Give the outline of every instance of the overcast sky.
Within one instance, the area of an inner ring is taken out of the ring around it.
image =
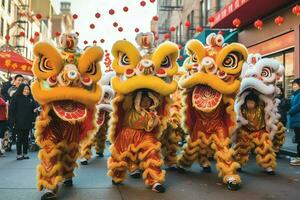
[[[156,2],[151,4],[150,0],[143,0],[146,2],[146,6],[142,7],[140,4],[141,0],[69,0],[71,3],[71,7],[72,13],[76,13],[78,15],[78,19],[75,20],[75,31],[79,32],[80,36],[79,37],[79,46],[83,48],[83,41],[86,39],[91,46],[93,40],[97,40],[98,44],[104,49],[111,50],[111,47],[114,42],[121,39],[126,38],[126,39],[134,42],[135,34],[135,28],[139,28],[142,32],[150,31],[150,24],[152,17],[156,15],[157,11],[157,6]],[[123,32],[119,32],[117,28],[113,27],[113,22],[116,22],[123,27]],[[59,10],[60,2],[64,0],[52,0],[55,4],[56,10]],[[110,9],[114,9],[115,13],[114,15],[110,15],[109,12]],[[98,19],[94,16],[97,12],[101,14],[101,17]],[[95,24],[95,28],[91,30],[89,26],[91,23]],[[124,12],[123,9],[124,5],[128,7],[128,12]],[[105,39],[105,43],[100,43],[100,39]]]

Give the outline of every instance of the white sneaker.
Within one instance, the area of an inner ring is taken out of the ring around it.
[[[300,166],[300,157],[295,157],[297,158],[291,159],[290,164],[291,165],[296,166]]]

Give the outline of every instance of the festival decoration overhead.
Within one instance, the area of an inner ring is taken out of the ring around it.
[[[276,17],[274,21],[275,23],[276,24],[280,26],[281,25],[284,23],[284,18],[280,16]]]
[[[142,7],[146,6],[146,2],[145,1],[141,1],[140,4]]]
[[[95,16],[96,18],[100,18],[101,16],[101,14],[100,13],[96,13]]]
[[[171,26],[169,30],[171,31],[169,32],[175,32],[176,30],[177,29],[173,26]]]
[[[74,20],[78,18],[78,15],[77,14],[73,14],[73,16],[72,16]]]
[[[185,24],[186,27],[190,27],[191,26],[191,22],[190,21],[186,21]]]
[[[254,25],[257,29],[261,30],[263,26],[263,22],[261,20],[257,20],[254,22]]]
[[[240,25],[241,23],[241,21],[239,18],[235,18],[232,23],[237,29]]]
[[[126,5],[124,8],[123,6],[123,11],[126,12],[128,12],[129,9]]]
[[[293,14],[295,15],[300,16],[300,5],[295,5],[292,10]]]
[[[197,26],[196,28],[196,32],[199,33],[203,31],[203,27],[201,26]]]
[[[153,16],[153,20],[156,21],[160,20],[159,19],[159,17],[157,16]]]

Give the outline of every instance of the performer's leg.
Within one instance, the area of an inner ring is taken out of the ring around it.
[[[101,132],[99,131],[95,136],[95,138],[94,143],[97,155],[99,155],[99,157],[103,157],[104,155],[105,143],[107,138],[106,133],[106,131],[101,131]]]
[[[108,175],[112,177],[112,181],[114,184],[118,184],[123,182],[126,178],[128,163],[126,160],[126,155],[125,155],[118,151],[114,144],[112,144],[110,148],[111,153],[111,157],[109,157],[108,162]]]
[[[165,152],[164,161],[167,166],[171,168],[176,167],[177,163],[177,152],[179,149],[180,148],[179,143],[181,141],[181,137],[179,131],[175,130],[171,130],[166,137],[164,143],[163,143],[165,150]]]
[[[80,151],[80,157],[81,155],[80,163],[83,165],[88,165],[88,161],[90,160],[92,156],[92,152],[91,148],[92,148],[93,141],[88,141],[86,142],[81,144]]]
[[[161,149],[161,145],[159,141],[151,134],[147,134],[143,139],[141,143],[138,146],[139,151],[138,154],[138,159],[140,162],[139,166],[142,171],[143,169],[143,178],[145,182],[145,184],[151,186],[153,191],[155,191],[161,193],[165,192],[165,188],[162,185],[165,179],[165,171],[160,168],[163,164],[163,160],[161,159],[161,155],[160,151]]]
[[[256,155],[256,161],[258,165],[266,170],[269,174],[273,174],[277,164],[276,163],[276,155],[274,151],[272,142],[269,136],[269,133],[265,132],[263,132],[259,137],[255,137],[254,140],[254,141],[256,145],[255,151]]]
[[[236,143],[234,147],[234,157],[237,162],[241,165],[241,167],[245,165],[248,162],[249,158],[249,153],[254,146],[251,135],[251,133],[249,133],[243,130],[238,130],[237,135]]]
[[[79,146],[78,142],[74,142],[68,143],[66,141],[64,148],[64,152],[62,156],[63,172],[64,184],[67,186],[72,186],[73,184],[72,179],[74,176],[74,171],[75,167],[78,167],[76,161],[79,155]]]
[[[37,141],[40,147],[40,150],[38,156],[41,161],[37,168],[37,184],[38,190],[42,190],[45,189],[54,193],[58,190],[58,185],[63,179],[62,175],[63,169],[61,161],[62,151],[61,146],[62,148],[62,143],[60,143],[46,139],[43,139],[39,137],[38,136]]]
[[[223,182],[227,184],[229,190],[235,190],[239,189],[239,185],[241,181],[240,177],[237,173],[237,169],[241,167],[240,166],[239,163],[234,161],[233,158],[233,149],[228,148],[230,144],[230,140],[227,136],[227,138],[219,137],[217,135],[213,135],[212,138],[212,147],[215,151],[216,166],[217,169],[219,173],[219,177],[223,177]]]
[[[200,135],[204,135],[204,133],[200,132],[198,132],[197,135],[197,139],[193,140],[192,139],[189,135],[187,138],[187,142],[184,147],[182,155],[179,157],[178,161],[178,165],[181,167],[190,167],[193,163],[195,160],[199,158],[200,147],[200,143],[209,143],[209,141],[205,139],[205,141],[201,141]]]
[[[282,123],[280,121],[277,125],[278,130],[274,137],[273,142],[273,147],[275,152],[278,153],[282,145],[284,144],[285,140],[285,129]]]

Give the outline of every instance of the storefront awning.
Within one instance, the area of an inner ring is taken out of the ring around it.
[[[13,51],[1,51],[0,54],[0,70],[5,72],[18,74],[27,75],[33,75],[31,70],[32,66],[32,62],[21,55]]]
[[[212,28],[235,28],[232,23],[235,18],[239,18],[241,22],[240,28],[246,26],[252,23],[257,19],[261,19],[266,16],[267,16],[276,10],[292,3],[297,2],[296,0],[232,0],[231,2],[213,16],[214,17],[214,21],[211,25]]]

